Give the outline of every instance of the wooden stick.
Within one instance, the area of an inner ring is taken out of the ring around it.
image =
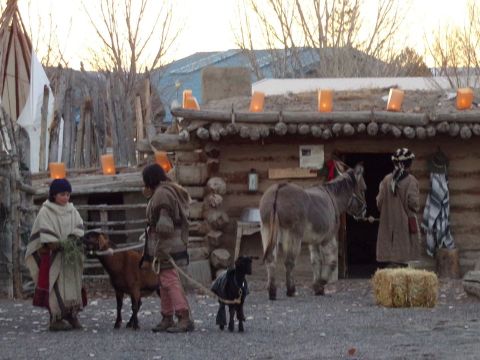
[[[144,138],[143,123],[141,100],[140,96],[137,95],[135,99],[135,110],[136,118],[137,132],[136,136],[137,140],[137,143]]]
[[[92,137],[93,139],[91,122],[92,116],[92,103],[91,99],[88,95],[85,100],[84,107],[84,134],[83,145],[84,153],[83,151],[84,159],[84,167],[91,167],[92,165],[91,159],[92,151],[95,151],[95,149],[92,145]]]
[[[47,146],[46,142],[48,114],[49,90],[48,86],[44,84],[43,100],[41,110],[41,115],[40,138],[40,145],[39,170],[46,170],[46,150]]]

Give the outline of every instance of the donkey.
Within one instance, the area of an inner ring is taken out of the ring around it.
[[[287,296],[294,296],[296,290],[292,273],[303,241],[309,245],[310,255],[313,271],[313,290],[316,295],[324,295],[324,287],[337,266],[338,246],[336,237],[340,223],[340,215],[345,211],[355,217],[365,217],[366,203],[365,196],[366,186],[363,176],[364,169],[362,165],[358,165],[353,169],[349,169],[335,179],[323,185],[319,185],[306,189],[294,184],[286,183],[276,184],[269,187],[260,200],[261,234],[268,279],[267,284],[270,301],[276,299],[275,269],[279,247],[281,243],[285,258]]]

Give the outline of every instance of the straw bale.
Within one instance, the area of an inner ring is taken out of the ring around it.
[[[436,303],[438,291],[438,280],[436,274],[429,271],[406,268],[398,269],[385,269],[377,270],[372,279],[372,283],[374,294],[377,304],[387,307],[434,307]]]

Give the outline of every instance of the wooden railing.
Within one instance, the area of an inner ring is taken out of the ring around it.
[[[143,233],[146,223],[146,219],[144,218],[139,219],[111,220],[111,213],[120,211],[135,210],[141,211],[144,215],[147,204],[144,203],[140,204],[132,204],[110,205],[105,204],[95,205],[76,205],[77,210],[81,212],[99,212],[99,221],[84,221],[84,223],[86,230],[98,228],[108,235],[114,237],[120,235],[124,235],[127,237],[132,234],[138,234],[138,236]],[[84,266],[84,277],[88,279],[93,279],[106,278],[107,276],[100,262],[95,258],[86,258]],[[132,241],[128,243],[121,243],[121,247],[137,244],[137,241]],[[123,227],[123,229],[114,229],[114,227]],[[127,229],[127,226],[132,228]]]

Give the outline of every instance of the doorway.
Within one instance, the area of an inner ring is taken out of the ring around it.
[[[346,234],[345,238],[346,246],[346,278],[366,278],[371,277],[378,267],[382,267],[382,264],[376,261],[376,245],[379,221],[371,223],[364,221],[357,221],[350,216],[346,217]],[[375,219],[379,219],[379,212],[376,205],[376,198],[380,183],[387,174],[393,170],[393,166],[391,160],[391,154],[354,153],[356,154],[345,154],[344,158],[346,164],[352,167],[358,163],[363,162],[365,172],[364,177],[367,187],[366,195],[367,211],[367,217],[372,215]]]

